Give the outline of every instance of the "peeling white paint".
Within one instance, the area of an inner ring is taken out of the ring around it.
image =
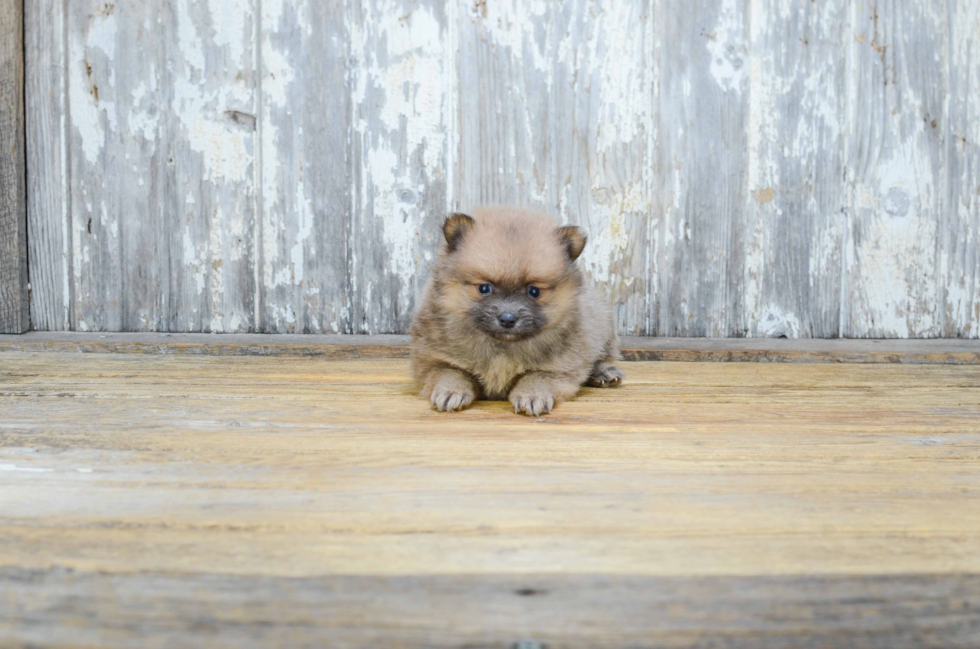
[[[447,136],[447,90],[451,82],[447,75],[444,29],[429,7],[419,6],[405,14],[401,3],[379,0],[363,24],[355,23],[352,29],[353,50],[362,56],[355,74],[356,84],[352,91],[354,106],[377,107],[373,120],[359,119],[354,126],[364,151],[364,182],[356,208],[380,221],[391,273],[410,282],[417,269],[419,223],[427,216],[423,208],[425,195],[418,190],[419,175],[432,182],[444,177]],[[421,153],[421,170],[413,167]]]
[[[131,242],[137,217],[124,212],[169,190],[187,198],[172,252],[181,271],[180,296],[152,296],[160,312],[179,300],[182,325],[228,332],[250,327],[255,319],[236,312],[235,299],[253,303],[239,274],[253,267],[260,292],[276,291],[261,317],[286,327],[340,331],[353,313],[370,327],[388,327],[395,311],[403,314],[433,252],[427,248],[434,188],[446,187],[446,207],[492,196],[555,210],[591,233],[583,264],[594,277],[613,286],[623,323],[639,327],[643,299],[653,300],[677,246],[696,247],[715,234],[685,222],[701,148],[659,163],[658,101],[661,16],[645,5],[505,0],[471,5],[370,0],[327,14],[350,23],[316,40],[318,4],[285,0],[262,0],[260,14],[232,0],[174,0],[172,11],[121,4],[104,13],[71,7],[68,27],[66,128],[71,137],[64,151],[72,213],[63,215],[66,295],[73,294],[78,329],[107,328],[99,300],[117,299],[120,250]],[[806,335],[810,314],[774,289],[779,227],[817,223],[801,273],[814,299],[827,299],[826,276],[845,273],[837,305],[849,310],[846,335],[980,335],[978,220],[980,196],[975,150],[980,135],[975,45],[980,10],[964,0],[939,8],[913,3],[871,32],[867,6],[775,0],[719,0],[701,8],[691,65],[704,66],[675,81],[674,91],[688,108],[699,108],[699,94],[717,85],[746,116],[746,163],[742,205],[730,206],[717,197],[698,197],[697,208],[738,214],[726,222],[742,247],[705,256],[725,268],[725,255],[743,255],[741,285],[726,287],[711,267],[684,280],[693,290],[665,305],[683,311],[689,327],[719,332],[717,322],[730,318],[753,335]],[[302,109],[322,95],[302,66],[327,43],[349,60],[351,137],[352,197],[336,214],[353,212],[358,220],[348,239],[325,251],[316,249],[317,218],[335,218],[317,194],[322,177],[309,171],[303,144],[324,134]],[[744,315],[730,315],[696,299],[714,286],[737,292]],[[702,123],[687,119],[671,124],[670,140],[699,143],[708,157],[716,143],[699,141]],[[355,287],[349,298],[336,296],[346,277],[315,262],[322,254],[342,256]],[[160,315],[144,304],[127,316],[144,328],[160,326]],[[808,168],[841,197],[802,185]],[[148,45],[145,53],[131,48],[137,31]],[[837,180],[834,154],[846,158]],[[247,126],[252,112],[259,125],[256,134]]]
[[[720,87],[726,91],[741,92],[743,87],[745,50],[743,17],[739,0],[721,0],[717,22],[712,33],[705,35],[707,48],[710,54],[710,72]]]

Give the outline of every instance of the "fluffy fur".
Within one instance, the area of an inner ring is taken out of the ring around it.
[[[469,406],[475,399],[510,400],[516,412],[536,416],[550,412],[557,402],[573,398],[583,384],[605,388],[619,383],[625,375],[612,364],[618,359],[618,344],[609,303],[586,282],[575,262],[586,243],[586,234],[575,226],[563,226],[548,216],[516,209],[484,209],[469,215],[451,214],[443,228],[446,242],[412,324],[412,370],[420,391],[440,411],[455,411]]]

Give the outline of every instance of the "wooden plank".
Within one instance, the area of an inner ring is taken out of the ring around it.
[[[555,24],[559,6],[567,3],[531,3],[510,0],[502,2],[478,2],[470,4],[458,14],[459,80],[458,188],[456,208],[467,210],[484,205],[519,205],[558,214],[560,204],[557,167],[558,133],[569,134],[556,123],[555,68],[572,62],[558,63],[557,44],[560,35]]]
[[[845,197],[844,187],[843,130],[847,124],[846,52],[851,36],[847,32],[849,16],[847,3],[803,3],[792,0],[765,0],[752,6],[749,58],[746,63],[749,87],[748,142],[748,185],[744,221],[745,266],[742,276],[731,276],[733,292],[741,292],[740,311],[734,314],[740,332],[761,337],[826,338],[839,336]]]
[[[50,352],[125,353],[238,356],[259,355],[269,356],[284,355],[323,356],[334,358],[406,358],[410,337],[402,335],[327,335],[176,334],[131,333],[101,334],[32,332],[22,336],[0,336],[0,352]],[[745,362],[781,362],[878,363],[969,365],[980,364],[980,341],[963,339],[893,340],[836,340],[648,338],[626,337],[621,340],[623,359],[628,361]]]
[[[526,638],[550,646],[702,646],[724,642],[728,646],[973,646],[980,631],[976,458],[980,448],[980,368],[833,365],[629,364],[623,388],[587,391],[542,420],[515,416],[507,403],[482,403],[453,417],[434,412],[411,391],[407,361],[11,353],[5,355],[0,384],[0,491],[0,583],[0,629],[21,644],[176,645],[316,645],[319,638],[353,646],[503,646]]]
[[[942,336],[980,338],[980,63],[980,42],[976,36],[980,31],[980,5],[969,0],[958,0],[951,4],[948,97],[948,114],[946,129],[948,176],[948,193],[943,214],[942,252],[945,296],[945,323]]]
[[[455,55],[448,14],[456,5],[435,0],[354,0],[349,5],[353,125],[351,157],[353,189],[349,247],[352,295],[350,332],[355,333],[398,333],[407,331],[414,303],[428,278],[427,270],[442,242],[441,225],[452,202],[450,194],[453,98]]]
[[[343,2],[311,3],[292,0],[284,2],[264,2],[261,6],[262,112],[259,128],[261,135],[261,193],[262,215],[259,234],[261,257],[257,330],[274,333],[349,332],[348,232],[350,224],[350,94],[347,87],[347,54],[349,38]]]
[[[746,57],[748,53],[747,11],[745,4],[732,0],[699,0],[695,3],[663,0],[660,37],[662,41],[660,130],[663,179],[664,218],[660,230],[658,252],[659,283],[652,312],[657,318],[656,334],[670,336],[741,336],[747,333],[734,314],[741,312],[746,236],[740,216],[746,202],[747,100]]]
[[[324,646],[365,647],[521,647],[616,648],[725,646],[733,648],[786,647],[935,647],[972,649],[980,638],[980,577],[973,575],[934,575],[839,577],[710,577],[697,579],[600,575],[342,577],[247,577],[231,575],[131,574],[0,568],[0,580],[17,598],[0,599],[0,622],[11,642],[27,645],[146,647],[205,644],[210,647]]]
[[[846,146],[846,169],[849,186],[847,239],[845,248],[846,278],[842,335],[866,337],[931,337],[941,335],[944,317],[939,226],[946,206],[946,158],[944,106],[948,89],[948,25],[946,4],[923,2],[913,3],[875,0],[851,5],[850,81],[850,128]]]
[[[0,333],[22,333],[30,328],[27,252],[25,127],[24,122],[24,58],[23,35],[23,0],[11,0],[0,6]]]
[[[224,0],[203,5],[185,0],[172,4],[111,4],[90,0],[69,3],[68,87],[72,131],[71,152],[74,307],[73,327],[80,330],[183,331],[244,331],[253,328],[252,235],[254,214],[253,159],[255,112],[253,61],[253,17],[249,8]]]
[[[61,331],[71,329],[71,262],[72,240],[70,203],[71,187],[68,166],[68,136],[70,127],[67,100],[66,55],[66,3],[61,0],[36,0],[25,4],[25,64],[29,72],[26,78],[27,149],[29,273],[31,280],[31,319],[33,329],[41,331]]]
[[[580,263],[591,278],[605,288],[612,302],[619,332],[623,335],[650,334],[649,288],[657,276],[652,248],[655,244],[651,232],[656,228],[661,211],[658,181],[662,175],[656,158],[660,71],[656,36],[656,10],[661,3],[639,0],[602,6],[587,0],[573,0],[554,4],[556,41],[553,80],[548,90],[555,107],[555,126],[552,131],[558,208],[563,220],[583,226],[590,238]]]
[[[658,212],[653,153],[655,137],[657,64],[653,19],[648,2],[632,2],[606,7],[576,0],[551,3],[477,3],[460,17],[460,203],[464,209],[483,204],[514,203],[545,210],[584,227],[591,237],[581,263],[591,277],[609,290],[622,334],[647,333],[647,286],[650,280],[650,214]]]

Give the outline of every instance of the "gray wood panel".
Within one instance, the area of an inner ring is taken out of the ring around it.
[[[31,320],[34,329],[44,331],[71,330],[71,294],[73,287],[71,268],[72,237],[70,215],[71,182],[68,173],[68,141],[69,115],[67,111],[65,2],[61,0],[33,0],[25,4],[25,64],[31,72],[26,79],[27,176],[29,201],[28,213],[29,272],[32,285]]]
[[[693,647],[766,648],[864,647],[973,649],[980,640],[980,577],[973,575],[935,575],[650,577],[623,575],[588,575],[328,576],[298,577],[142,572],[131,574],[34,568],[2,568],[0,582],[13,597],[0,598],[0,616],[5,622],[5,635],[17,644],[135,648],[183,646],[238,647],[292,646],[491,648]]]
[[[957,0],[951,4],[948,96],[948,114],[945,132],[948,160],[946,203],[940,242],[944,276],[942,285],[945,292],[945,323],[942,336],[980,337],[980,36],[980,4],[972,0]]]
[[[743,230],[744,264],[742,276],[730,278],[742,288],[734,333],[760,337],[819,338],[834,337],[840,334],[840,301],[843,265],[842,248],[846,206],[843,180],[843,130],[846,125],[846,83],[849,13],[846,3],[832,2],[816,3],[791,0],[765,0],[752,7],[749,55],[745,63],[749,96],[747,132],[748,175],[739,228]]]
[[[259,125],[261,140],[261,218],[258,238],[258,330],[266,332],[335,333],[349,331],[348,240],[351,208],[349,163],[350,97],[346,89],[348,28],[342,2],[263,2],[260,28],[262,71],[262,104]]]
[[[352,205],[349,243],[352,299],[349,330],[353,333],[390,333],[407,331],[416,297],[421,294],[430,266],[442,240],[441,225],[447,212],[453,131],[451,106],[455,76],[455,59],[448,11],[457,5],[437,0],[353,0],[349,3],[352,122]]]
[[[26,165],[24,131],[24,89],[23,4],[21,0],[9,0],[0,7],[0,333],[21,333],[29,328],[26,201]]]
[[[809,3],[792,0],[661,0],[456,3],[443,0],[354,0],[350,2],[158,3],[35,0],[28,11],[30,255],[35,325],[39,329],[363,333],[404,332],[441,242],[440,223],[446,212],[489,204],[519,204],[547,210],[590,231],[583,267],[610,288],[622,334],[663,336],[858,337],[980,336],[980,155],[977,9],[967,0]]]
[[[940,230],[946,205],[945,189],[946,159],[944,104],[947,98],[948,18],[946,3],[876,0],[851,4],[851,29],[853,36],[849,49],[849,127],[846,145],[846,170],[848,186],[848,216],[845,247],[846,269],[842,335],[858,337],[931,337],[940,335],[944,318]]]
[[[734,336],[747,334],[734,316],[742,308],[745,238],[742,222],[747,190],[747,149],[748,85],[746,60],[748,53],[748,19],[746,3],[729,0],[663,0],[661,7],[661,155],[664,214],[660,244],[660,276],[656,309],[659,335]]]
[[[254,285],[251,242],[254,215],[253,164],[255,100],[253,66],[253,27],[251,13],[228,0],[205,4],[183,1],[170,4],[131,2],[112,4],[87,0],[68,4],[68,81],[71,124],[70,161],[74,294],[72,326],[80,330],[130,330],[235,331],[252,329]]]

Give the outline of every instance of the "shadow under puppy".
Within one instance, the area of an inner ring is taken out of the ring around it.
[[[443,225],[445,244],[412,325],[412,370],[421,392],[440,411],[462,410],[476,399],[510,400],[516,412],[536,416],[550,412],[557,402],[574,397],[582,385],[605,387],[618,384],[625,376],[613,363],[618,359],[618,344],[609,302],[586,282],[575,262],[586,244],[586,234],[576,226],[564,226],[547,215],[516,209],[484,209],[470,215],[452,214]]]

